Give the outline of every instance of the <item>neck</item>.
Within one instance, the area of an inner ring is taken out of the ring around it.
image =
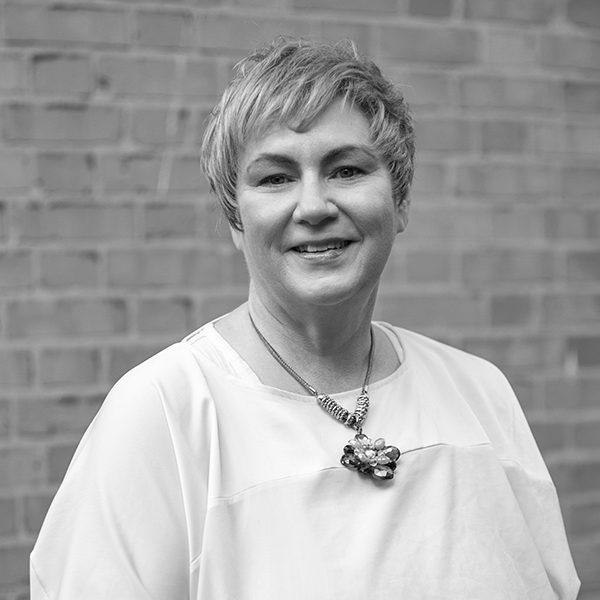
[[[335,392],[361,387],[367,367],[367,361],[371,340],[371,320],[375,294],[361,305],[354,302],[352,306],[335,306],[295,307],[291,310],[270,302],[265,302],[251,285],[247,308],[261,333],[289,365],[302,377],[319,391]],[[273,371],[279,375],[283,374],[279,365]],[[263,344],[256,335],[257,346]],[[268,360],[271,367],[273,358],[269,355]]]
[[[297,350],[302,350],[314,357],[325,359],[329,356],[339,357],[356,346],[368,348],[370,341],[370,331],[376,291],[361,304],[355,302],[332,306],[300,306],[286,307],[268,300],[264,302],[251,283],[248,304],[248,309],[260,331],[274,346],[277,341],[290,345]]]

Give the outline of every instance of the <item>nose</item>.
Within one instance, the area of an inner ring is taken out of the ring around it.
[[[325,182],[316,177],[306,177],[298,188],[298,195],[293,214],[294,221],[300,223],[307,223],[311,225],[316,225],[326,220],[331,219],[336,217],[339,211],[332,191]]]

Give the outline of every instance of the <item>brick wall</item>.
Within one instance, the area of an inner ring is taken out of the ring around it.
[[[112,383],[134,364],[245,298],[247,279],[240,257],[235,254],[218,219],[196,162],[205,116],[227,80],[233,62],[255,44],[283,32],[327,39],[352,38],[402,85],[416,115],[418,164],[409,229],[398,241],[382,287],[377,316],[438,337],[495,361],[508,374],[518,393],[558,487],[569,535],[583,584],[582,600],[600,599],[600,3],[593,0],[113,0],[82,1],[0,1],[0,581],[0,600],[27,598],[27,557],[48,505],[80,437]]]

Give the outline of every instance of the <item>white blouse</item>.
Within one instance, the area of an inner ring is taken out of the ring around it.
[[[81,441],[47,516],[31,557],[31,599],[39,599],[341,600],[468,600],[576,599],[579,583],[568,548],[555,489],[513,392],[501,372],[489,362],[411,332],[379,322],[394,344],[402,364],[392,375],[369,386],[371,405],[364,433],[398,447],[402,453],[393,480],[380,482],[341,466],[342,449],[354,433],[324,413],[314,398],[265,386],[210,323],[133,369],[115,385]],[[352,410],[358,390],[332,395],[341,404]]]

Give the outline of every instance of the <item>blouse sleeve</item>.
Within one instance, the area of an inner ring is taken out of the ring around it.
[[[188,597],[189,553],[185,513],[176,455],[160,391],[147,377],[130,371],[113,389],[82,439],[48,513],[31,556],[31,600],[65,600],[126,598],[168,600]]]
[[[496,396],[496,401],[504,405],[503,416],[508,417],[510,423],[507,442],[499,444],[501,456],[505,471],[531,535],[539,552],[539,556],[545,568],[551,586],[555,593],[554,600],[576,600],[580,585],[570,552],[556,490],[520,405],[509,383],[501,372],[497,371],[499,379],[493,387],[492,395]]]

